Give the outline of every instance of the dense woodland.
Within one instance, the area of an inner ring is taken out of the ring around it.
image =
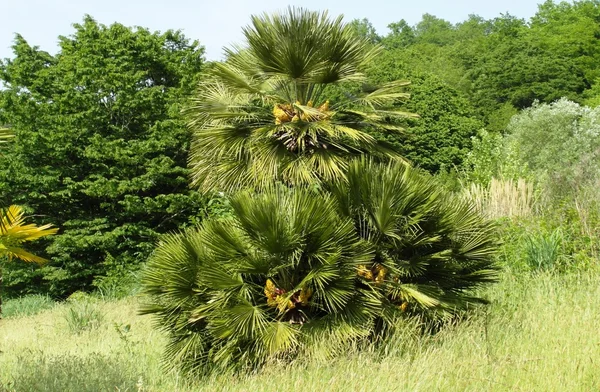
[[[194,373],[207,364],[250,366],[263,364],[267,355],[298,349],[300,336],[337,329],[342,337],[377,340],[388,335],[397,314],[426,318],[435,328],[459,311],[487,301],[474,289],[497,280],[499,271],[581,271],[597,264],[600,214],[597,192],[600,169],[600,0],[570,2],[545,1],[529,21],[505,14],[489,20],[473,15],[456,25],[426,13],[414,27],[402,19],[389,24],[389,33],[377,32],[367,19],[327,24],[316,14],[290,9],[281,20],[255,16],[246,31],[247,50],[230,49],[222,62],[206,62],[201,44],[176,30],[157,32],[115,24],[106,27],[86,15],[70,35],[59,37],[60,50],[53,56],[17,34],[11,58],[0,61],[0,124],[15,136],[0,149],[0,206],[21,205],[31,222],[45,229],[52,223],[58,231],[27,245],[27,249],[48,259],[45,263],[2,262],[4,298],[40,293],[62,301],[77,292],[94,292],[111,297],[124,297],[140,290],[151,299],[141,311],[154,314],[171,335],[166,356],[192,358],[180,366]],[[303,35],[304,45],[281,25]],[[320,41],[318,54],[309,47]]]
[[[159,33],[117,25],[103,26],[87,16],[68,37],[60,37],[60,52],[52,56],[17,34],[13,48],[14,56],[1,62],[0,122],[13,128],[18,141],[0,155],[0,201],[24,205],[39,223],[51,222],[62,229],[60,233],[35,247],[52,260],[42,268],[14,263],[7,272],[6,282],[9,295],[42,291],[62,298],[74,291],[109,285],[112,278],[121,279],[147,258],[159,234],[192,225],[208,215],[222,211],[224,202],[216,195],[201,195],[189,189],[186,162],[190,136],[179,111],[210,64],[204,61],[202,45],[175,31]],[[575,103],[594,106],[600,103],[600,4],[596,1],[578,1],[573,4],[547,1],[529,21],[504,14],[488,21],[475,15],[455,25],[427,13],[414,27],[401,20],[389,24],[390,33],[381,36],[366,19],[352,21],[356,33],[384,46],[385,50],[366,71],[373,84],[400,79],[410,80],[410,99],[404,109],[418,114],[402,135],[376,135],[395,147],[414,164],[432,173],[473,170],[464,162],[478,133],[485,129],[490,137],[505,134],[511,117],[536,103],[551,103],[563,97]]]

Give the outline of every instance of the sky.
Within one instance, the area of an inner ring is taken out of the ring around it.
[[[13,57],[11,47],[15,33],[21,34],[29,43],[53,54],[58,51],[57,40],[58,35],[70,35],[73,31],[72,24],[82,22],[84,14],[89,14],[97,21],[107,25],[117,22],[130,26],[140,26],[155,30],[181,29],[189,39],[197,39],[205,47],[207,60],[218,60],[222,58],[222,48],[242,41],[241,27],[248,24],[250,15],[281,10],[290,5],[301,6],[313,10],[329,10],[331,15],[343,14],[346,21],[368,18],[381,36],[387,34],[387,25],[404,19],[411,25],[417,24],[423,14],[428,13],[455,23],[465,20],[471,13],[490,19],[505,13],[527,19],[534,15],[541,0],[413,0],[409,1],[403,0],[304,0],[300,2],[288,2],[284,0],[169,0],[22,0],[18,1],[0,0],[0,59]]]

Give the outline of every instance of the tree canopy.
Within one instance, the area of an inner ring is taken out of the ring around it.
[[[26,290],[48,290],[62,296],[75,289],[87,287],[106,272],[104,262],[108,259],[127,265],[137,265],[149,254],[159,233],[175,229],[203,210],[203,198],[188,189],[187,153],[190,136],[180,117],[179,111],[187,94],[195,87],[203,62],[203,49],[176,30],[158,34],[141,28],[133,29],[117,23],[106,27],[87,16],[82,23],[74,25],[74,34],[60,38],[60,51],[53,56],[31,45],[17,34],[13,48],[14,57],[0,63],[0,79],[5,87],[0,92],[0,124],[7,124],[16,135],[14,143],[0,153],[0,201],[24,206],[29,211],[35,211],[37,224],[52,222],[61,228],[61,234],[40,242],[52,260],[42,269],[8,270],[9,285]],[[34,278],[37,285],[25,284]]]

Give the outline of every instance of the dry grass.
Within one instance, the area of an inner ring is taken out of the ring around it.
[[[523,179],[516,181],[509,179],[497,179],[493,178],[487,187],[478,184],[472,183],[469,187],[465,187],[464,193],[467,198],[473,201],[481,212],[493,219],[500,218],[527,217],[532,215],[534,211],[534,203],[535,197],[533,184]]]

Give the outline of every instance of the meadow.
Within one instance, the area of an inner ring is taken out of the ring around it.
[[[421,333],[417,322],[409,322],[383,347],[376,350],[356,347],[333,359],[319,355],[319,350],[290,364],[272,363],[252,375],[219,374],[190,384],[176,374],[162,372],[160,359],[165,337],[153,328],[150,317],[136,315],[139,299],[134,296],[119,300],[85,296],[59,304],[50,303],[42,297],[24,299],[8,301],[5,306],[6,318],[1,322],[0,391],[279,391],[283,389],[310,391],[589,391],[600,389],[600,341],[596,327],[600,323],[599,284],[600,272],[592,270],[562,274],[548,272],[519,274],[508,271],[503,274],[500,282],[486,289],[485,296],[491,300],[491,305],[470,314],[466,319],[435,334]],[[31,314],[19,315],[17,309]]]

